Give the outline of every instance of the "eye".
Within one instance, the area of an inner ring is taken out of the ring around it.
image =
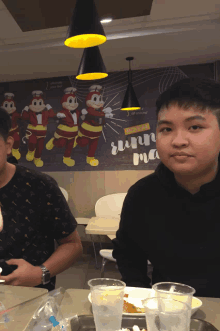
[[[11,103],[10,105],[11,109],[13,107],[13,103]]]
[[[35,100],[33,104],[36,106],[37,104],[37,102]]]
[[[68,104],[69,102],[70,104],[75,102],[75,98],[71,96],[71,98],[70,96],[67,100]]]
[[[42,105],[42,103],[43,102],[39,101],[39,105]]]
[[[190,127],[193,128],[197,128],[202,129],[203,127],[197,125],[193,125],[193,126]],[[197,131],[195,130],[194,130],[192,131]]]
[[[165,127],[166,128],[162,128],[159,132],[164,132],[164,131],[165,130],[168,130],[166,129],[171,130],[171,128]],[[166,132],[168,131],[166,131],[165,132]]]
[[[7,108],[8,104],[9,103],[5,103],[4,106],[5,107]]]

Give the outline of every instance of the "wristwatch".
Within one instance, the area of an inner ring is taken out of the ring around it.
[[[50,282],[50,272],[43,264],[39,266],[42,270],[42,284],[44,285]]]

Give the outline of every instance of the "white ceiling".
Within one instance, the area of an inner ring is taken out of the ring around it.
[[[108,72],[127,70],[128,64],[125,58],[133,55],[132,70],[169,66],[212,62],[220,59],[220,0],[154,0],[150,16],[144,16],[136,18],[116,20],[109,24],[103,24],[107,38],[107,42],[99,47]],[[23,33],[1,0],[0,1],[0,81],[9,81],[75,75],[84,49],[71,49],[63,45],[68,27],[64,27]],[[135,1],[129,1],[130,5],[135,5]]]

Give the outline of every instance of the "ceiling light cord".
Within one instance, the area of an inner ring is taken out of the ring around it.
[[[135,58],[131,57],[127,57],[126,60],[129,61],[129,65],[128,78],[128,82],[131,83],[132,83],[132,74],[130,61],[131,61]]]
[[[132,74],[131,69],[130,62],[129,60],[129,65],[128,78],[129,83],[132,83]]]

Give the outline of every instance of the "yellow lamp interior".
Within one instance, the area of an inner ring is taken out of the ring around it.
[[[68,47],[77,48],[84,48],[97,46],[104,43],[107,39],[105,36],[96,34],[81,34],[83,35],[79,35],[72,37],[71,37],[65,40],[64,44]]]
[[[91,73],[83,74],[76,76],[76,79],[81,80],[92,80],[101,79],[106,77],[109,75],[106,73],[102,73],[96,72],[98,73]]]
[[[141,107],[131,107],[127,108],[121,108],[122,111],[131,111],[141,109]]]

